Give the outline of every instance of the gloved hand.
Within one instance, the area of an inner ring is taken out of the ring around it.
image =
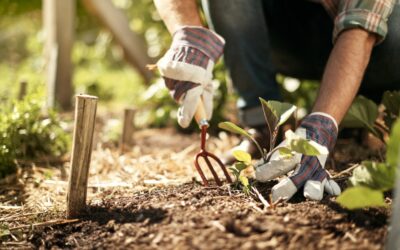
[[[202,98],[208,120],[212,117],[213,103],[212,71],[215,63],[222,54],[225,42],[223,38],[218,35],[214,32],[202,27],[194,26],[186,26],[174,32],[172,46],[161,59],[157,62],[157,66],[161,74],[164,78],[166,86],[170,91],[173,98],[181,105],[178,111],[178,122],[183,128],[188,127],[196,111],[200,98]]]
[[[272,188],[272,198],[274,202],[280,198],[287,200],[291,198],[296,193],[298,189],[304,186],[304,197],[314,200],[322,200],[324,191],[332,195],[339,195],[341,191],[337,183],[330,179],[329,175],[324,168],[327,159],[327,155],[313,156],[306,156],[299,154],[295,154],[291,159],[280,157],[278,152],[272,156],[268,163],[262,163],[256,167],[256,179],[260,181],[266,181],[277,177],[295,169],[294,173],[289,177],[285,178]],[[304,138],[309,139],[323,146],[327,147],[328,151],[332,150],[336,142],[338,130],[336,122],[332,117],[327,114],[318,112],[319,113],[313,113],[306,117],[296,131],[296,134]],[[280,144],[285,144],[288,142],[284,141]]]

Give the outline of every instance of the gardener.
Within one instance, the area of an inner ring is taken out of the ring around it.
[[[320,89],[311,114],[305,117],[296,131],[298,135],[311,139],[326,147],[331,151],[335,145],[339,125],[358,92],[374,99],[381,95],[384,89],[398,88],[394,83],[400,83],[400,5],[394,0],[316,0],[312,1],[300,0],[226,0],[202,1],[205,11],[216,32],[203,27],[195,0],[155,0],[156,7],[173,37],[171,48],[157,64],[168,88],[181,106],[178,112],[178,122],[183,127],[187,127],[193,118],[199,99],[203,99],[208,117],[211,118],[213,90],[211,82],[213,65],[222,54],[225,45],[225,62],[234,85],[240,96],[238,103],[242,123],[257,130],[265,126],[258,96],[268,100],[280,100],[279,90],[275,80],[276,71],[297,78],[322,79]],[[268,169],[285,164],[295,171],[288,177],[280,181],[272,190],[273,199],[289,199],[304,185],[304,194],[308,199],[321,200],[325,191],[333,195],[340,194],[340,188],[330,177],[324,168],[326,157],[297,156],[287,161],[274,157],[270,162],[262,164],[256,169],[256,178],[261,181],[271,179]]]

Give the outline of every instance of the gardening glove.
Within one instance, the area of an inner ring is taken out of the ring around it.
[[[272,188],[272,200],[275,201],[279,199],[288,200],[296,193],[298,189],[304,186],[304,191],[303,195],[307,198],[314,200],[322,200],[324,191],[331,195],[339,195],[341,191],[337,183],[330,179],[329,175],[324,168],[327,159],[327,155],[313,156],[309,156],[303,155],[299,164],[296,164],[296,168],[294,172],[291,176],[285,178]],[[332,150],[336,142],[338,130],[337,124],[333,117],[327,114],[317,112],[319,113],[312,113],[303,120],[299,128],[306,130],[306,138],[328,148],[328,152]]]
[[[158,68],[165,81],[166,87],[169,89],[172,96],[180,105],[177,116],[179,125],[184,128],[188,127],[195,114],[200,98],[202,98],[207,118],[210,119],[212,115],[213,105],[213,99],[212,72],[214,64],[222,54],[225,42],[223,38],[211,30],[197,26],[185,26],[174,33],[171,47],[161,59],[157,63]]]

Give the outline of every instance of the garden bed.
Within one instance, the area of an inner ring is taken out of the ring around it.
[[[2,226],[10,229],[23,227],[19,230],[11,230],[11,234],[2,237],[0,247],[17,248],[149,249],[325,249],[382,249],[387,233],[387,221],[390,215],[389,208],[360,210],[351,212],[343,209],[336,204],[334,197],[325,197],[322,202],[306,201],[301,194],[295,196],[290,202],[277,204],[274,208],[265,209],[261,203],[226,185],[220,188],[214,187],[204,188],[199,182],[191,161],[198,148],[198,134],[182,135],[171,129],[149,129],[135,132],[135,145],[128,153],[120,154],[117,148],[101,142],[101,131],[97,133],[97,146],[93,152],[88,191],[88,209],[86,215],[74,222],[64,220],[67,183],[68,164],[60,165],[56,168],[34,165],[23,168],[13,179],[12,184],[4,184],[0,197],[2,204],[7,204],[9,208],[0,208]],[[361,160],[380,157],[350,140],[339,140],[334,156],[335,160],[328,163],[329,172],[335,175]],[[223,133],[211,139],[208,145],[210,149],[219,155],[239,140]],[[261,193],[267,198],[276,180],[265,184],[255,184]],[[349,173],[345,173],[336,178],[341,186],[345,187]],[[61,220],[44,226],[29,227],[29,225],[55,220]]]

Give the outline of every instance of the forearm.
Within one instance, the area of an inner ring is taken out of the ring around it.
[[[171,34],[172,34],[182,26],[202,26],[202,24],[197,4],[195,0],[154,0],[155,5],[160,15],[168,29]]]
[[[312,112],[324,112],[329,114],[335,118],[339,124],[344,117],[358,91],[367,66],[368,65],[371,53],[376,40],[376,36],[366,31],[359,29],[351,29],[341,33],[337,39],[326,66],[318,96]]]

